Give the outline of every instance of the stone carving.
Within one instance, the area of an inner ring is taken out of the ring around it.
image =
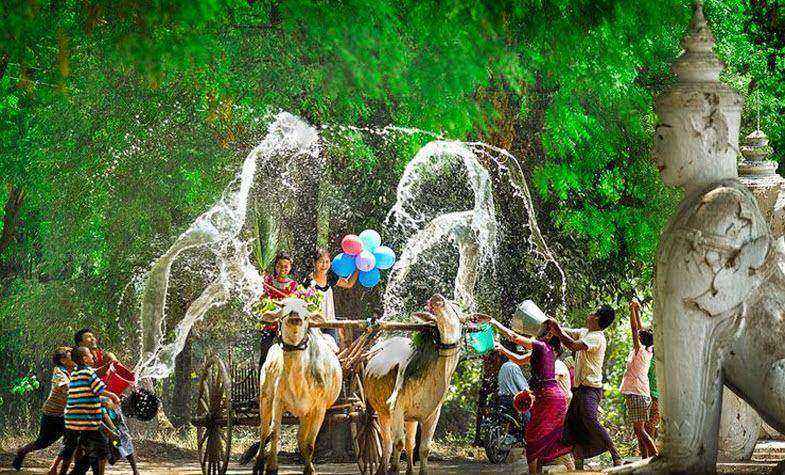
[[[762,421],[755,410],[726,387],[722,396],[722,409],[718,439],[718,461],[736,462],[750,460],[759,437]]]
[[[763,131],[755,130],[745,138],[744,144],[741,148],[742,159],[738,166],[739,179],[755,196],[758,206],[769,225],[773,237],[780,237],[783,233],[783,208],[785,204],[785,179],[776,173],[777,162],[768,159],[773,152]],[[726,387],[723,393],[722,412],[718,439],[719,459],[723,461],[744,461],[750,459],[762,428],[762,421],[755,410]]]
[[[698,1],[689,36],[682,41],[685,51],[674,67],[680,82],[655,101],[660,122],[655,131],[654,150],[664,184],[684,188],[684,198],[662,235],[656,263],[655,343],[664,433],[660,458],[613,470],[622,473],[716,473],[717,449],[723,383],[758,411],[777,430],[785,429],[785,349],[780,343],[785,330],[785,244],[775,241],[752,193],[738,179],[736,161],[742,98],[717,80],[723,67],[712,51],[714,40]]]
[[[746,137],[744,144],[741,148],[742,161],[738,165],[739,176],[740,180],[755,196],[760,209],[770,226],[771,232],[775,238],[782,236],[785,230],[785,179],[776,173],[778,163],[769,157],[774,153],[768,142],[768,138],[762,130],[755,130]]]

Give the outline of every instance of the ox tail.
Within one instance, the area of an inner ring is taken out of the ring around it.
[[[251,445],[241,456],[239,460],[240,465],[246,465],[252,461],[257,455],[260,450],[264,450],[264,447],[266,447],[272,435],[272,432],[265,440],[263,445],[258,441]]]
[[[393,413],[393,409],[396,405],[399,393],[404,381],[404,373],[407,365],[402,365],[398,364],[395,382],[392,392],[390,396],[386,402],[389,412]]]

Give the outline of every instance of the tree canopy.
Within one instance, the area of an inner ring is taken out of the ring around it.
[[[3,392],[23,370],[41,373],[51,341],[65,341],[75,328],[90,324],[121,346],[125,338],[121,323],[135,313],[124,300],[128,284],[198,215],[214,201],[234,175],[245,152],[258,142],[272,113],[285,109],[317,125],[383,126],[389,124],[434,130],[456,139],[480,139],[506,148],[521,159],[536,194],[538,218],[566,266],[574,307],[647,289],[659,232],[678,195],[662,186],[649,155],[654,121],[652,98],[673,80],[669,67],[677,56],[693,7],[683,0],[589,0],[450,2],[397,1],[345,2],[204,0],[199,2],[57,1],[9,1],[0,5],[0,201],[4,204],[0,243],[0,349],[11,356],[0,377]],[[785,7],[758,0],[710,0],[704,8],[717,40],[717,53],[728,65],[722,79],[746,97],[742,134],[748,133],[760,122],[775,150],[785,151]],[[369,225],[385,217],[392,187],[410,153],[382,156],[372,150],[343,157],[350,170],[367,171],[371,182],[353,193],[379,193],[383,197],[360,220]],[[349,190],[354,184],[348,171],[337,184]]]

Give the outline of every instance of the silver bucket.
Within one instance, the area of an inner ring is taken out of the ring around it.
[[[538,335],[543,324],[548,318],[546,314],[531,300],[525,300],[517,306],[516,310],[511,320],[511,328],[518,333],[534,336]]]

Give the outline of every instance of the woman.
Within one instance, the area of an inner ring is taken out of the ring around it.
[[[321,306],[322,314],[325,321],[332,321],[337,319],[335,312],[333,291],[333,287],[352,288],[357,281],[358,271],[348,278],[340,278],[335,273],[330,270],[331,264],[331,257],[329,251],[323,248],[317,248],[312,259],[314,268],[313,271],[309,276],[309,280],[306,284],[306,288],[312,288],[320,293],[322,297]],[[332,336],[340,347],[344,346],[347,340],[343,331],[338,332],[336,329],[324,329],[324,333]]]
[[[643,328],[639,315],[640,305],[637,300],[630,301],[630,323],[633,345],[627,360],[625,374],[619,389],[624,396],[628,421],[632,424],[638,442],[641,458],[648,458],[659,454],[651,434],[647,432],[646,427],[649,417],[651,403],[650,388],[648,375],[653,354],[653,335],[651,331]]]
[[[497,350],[504,354],[513,361],[523,364],[528,360],[531,365],[531,378],[529,383],[533,393],[533,403],[530,411],[531,418],[525,430],[526,454],[530,473],[541,473],[541,466],[562,458],[567,470],[575,470],[570,455],[571,447],[561,443],[564,422],[568,408],[566,396],[556,380],[555,367],[556,357],[559,347],[559,340],[552,335],[549,328],[544,328],[536,340],[519,335],[493,320],[490,322],[506,337],[524,348],[532,350],[530,355],[518,355],[497,344]]]

